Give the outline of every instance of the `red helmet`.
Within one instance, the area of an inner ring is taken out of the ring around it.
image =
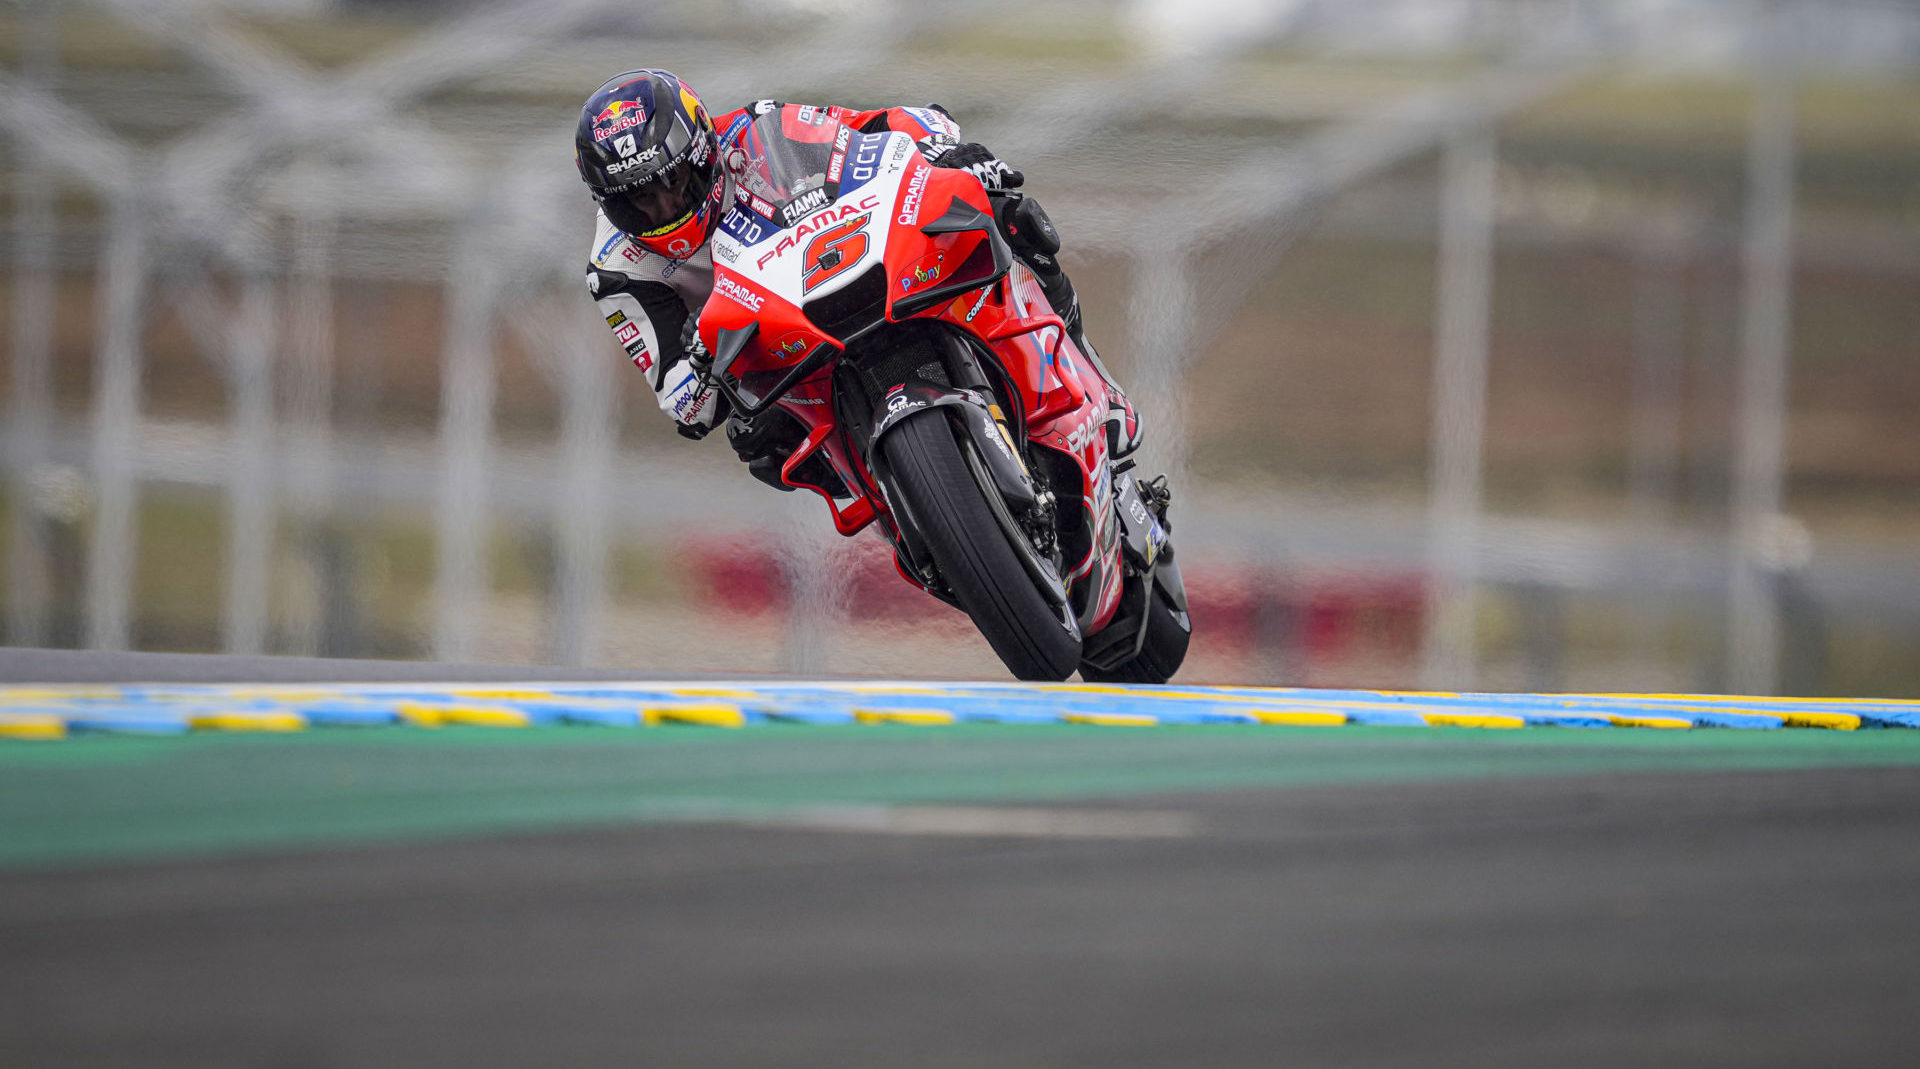
[[[717,134],[702,101],[671,72],[648,69],[623,73],[604,84],[587,99],[576,130],[576,160],[580,173],[609,221],[649,250],[677,259],[689,258],[708,241],[724,208],[724,182],[720,178]]]

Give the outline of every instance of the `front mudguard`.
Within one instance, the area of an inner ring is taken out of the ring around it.
[[[1028,509],[1037,506],[1037,493],[1031,476],[1000,423],[993,417],[991,398],[973,389],[933,383],[922,379],[910,379],[889,391],[875,412],[867,453],[869,465],[884,464],[884,454],[878,449],[882,439],[905,419],[927,408],[950,408],[949,416],[964,426],[985,463],[993,482],[1011,509]]]

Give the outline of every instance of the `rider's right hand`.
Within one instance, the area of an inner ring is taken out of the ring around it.
[[[681,344],[683,352],[689,363],[703,380],[707,377],[712,365],[712,356],[700,336],[698,329],[698,316],[689,316],[682,329]]]

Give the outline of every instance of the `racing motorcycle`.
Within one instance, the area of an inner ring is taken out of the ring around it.
[[[697,323],[710,357],[700,369],[731,401],[735,434],[757,434],[786,419],[781,447],[749,464],[756,476],[782,489],[809,488],[825,498],[839,533],[849,536],[875,524],[891,543],[901,576],[966,613],[1015,677],[1063,681],[1077,669],[1086,681],[1163,682],[1182,664],[1191,632],[1184,586],[1169,538],[1165,479],[1145,485],[1109,462],[1107,387],[1068,334],[1033,273],[1015,257],[1008,234],[1054,235],[1035,202],[1018,194],[990,194],[971,173],[931,167],[903,132],[860,133],[817,109],[788,104],[755,119],[729,155],[737,194],[713,238],[714,290]]]

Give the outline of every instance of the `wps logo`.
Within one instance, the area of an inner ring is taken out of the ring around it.
[[[824,229],[805,248],[802,270],[804,293],[810,292],[823,283],[843,272],[863,258],[869,250],[871,242],[866,228],[872,217],[871,212]]]

